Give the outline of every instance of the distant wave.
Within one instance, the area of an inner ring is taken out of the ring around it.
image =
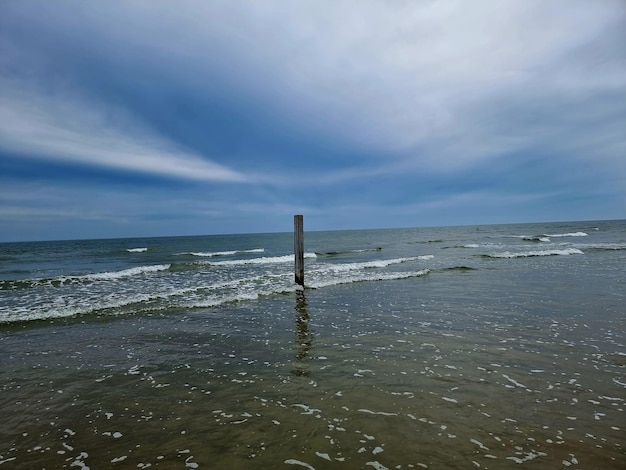
[[[258,249],[238,250],[227,251],[211,252],[193,252],[179,253],[179,255],[185,255],[201,257],[213,257],[226,256],[230,256],[242,253],[262,253],[266,250],[263,248],[256,248]]]
[[[268,257],[264,257],[245,259],[219,261],[203,262],[206,264],[213,266],[231,266],[235,265],[256,264],[264,264],[285,263],[294,261],[294,255],[284,255],[286,256]],[[314,253],[304,253],[304,258],[317,258],[317,255]]]
[[[319,252],[315,252],[316,255],[321,256],[337,256],[345,254],[358,253],[374,252],[381,251],[383,247],[375,247],[377,248],[361,249],[357,249],[341,251],[333,251]]]
[[[581,254],[585,254],[581,250],[574,248],[566,248],[568,249],[554,250],[546,250],[536,251],[518,252],[514,253],[510,252],[495,253],[484,255],[483,256],[490,258],[515,258],[534,257],[547,256],[564,255]]]
[[[572,237],[585,237],[589,235],[585,232],[579,231],[580,232],[559,233],[551,234],[529,235],[508,235],[504,237],[511,238],[518,238],[526,241],[539,242],[550,242],[551,237],[555,238]]]
[[[493,243],[478,244],[476,243],[470,243],[463,245],[453,247],[456,248],[497,248],[502,247],[505,245]]]
[[[149,249],[146,247],[140,247],[138,248],[130,248],[125,251],[132,253],[138,253],[145,252]]]
[[[344,272],[365,269],[370,269],[383,268],[391,265],[403,263],[420,259],[420,257],[409,257],[407,258],[399,258],[383,260],[379,260],[366,262],[344,263],[338,264],[330,264],[325,266],[324,269],[330,272]]]
[[[584,232],[577,232],[570,233],[554,234],[547,234],[544,236],[557,238],[558,237],[583,237],[588,236],[588,234]]]

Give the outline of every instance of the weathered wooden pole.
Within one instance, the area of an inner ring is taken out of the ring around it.
[[[303,215],[294,215],[294,243],[295,265],[295,282],[304,287],[304,246],[303,223]]]

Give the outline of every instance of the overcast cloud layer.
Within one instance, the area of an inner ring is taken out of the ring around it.
[[[281,231],[291,230],[291,215],[304,212],[307,229],[327,229],[624,218],[626,214],[626,5],[618,0],[409,1],[405,2],[361,1],[123,1],[6,1],[0,3],[0,240]]]

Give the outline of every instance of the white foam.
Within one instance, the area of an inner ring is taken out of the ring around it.
[[[369,461],[365,463],[367,464],[365,465],[370,466],[377,470],[388,470],[388,467],[385,466],[380,463],[381,462],[375,461]]]
[[[406,257],[404,258],[399,258],[383,260],[378,260],[374,261],[353,263],[331,264],[326,267],[327,270],[337,272],[341,272],[359,270],[365,269],[382,268],[392,265],[417,260],[417,257]],[[290,257],[290,261],[292,261],[294,257]]]
[[[390,416],[395,416],[399,415],[397,413],[393,413],[378,411],[374,411],[367,409],[358,409],[359,412],[362,412],[375,415]]]
[[[263,248],[256,248],[258,249],[240,250],[221,251],[215,252],[193,252],[183,253],[181,254],[201,257],[208,257],[225,256],[229,256],[241,253],[262,253],[266,250]]]
[[[618,397],[600,396],[600,398],[610,401],[624,401],[624,399]]]
[[[626,383],[620,381],[616,378],[612,378],[613,382],[625,388],[626,388]]]
[[[495,258],[512,258],[533,257],[563,255],[584,254],[581,250],[574,248],[566,248],[568,249],[552,250],[543,250],[520,252],[514,252],[516,253],[509,252],[493,253],[488,256]]]
[[[132,253],[138,253],[145,252],[149,249],[146,247],[141,247],[139,248],[130,248],[125,251]]]
[[[267,257],[263,257],[247,259],[231,260],[212,262],[208,263],[213,266],[233,266],[251,264],[264,264],[287,263],[293,263],[294,259],[294,255],[284,255],[286,256]],[[314,253],[304,253],[304,258],[317,258],[317,255]]]
[[[507,375],[505,374],[503,374],[501,375],[511,383],[518,387],[523,388],[529,390],[528,387],[513,379]]]
[[[315,452],[315,454],[319,457],[329,461],[332,461],[328,453]]]
[[[315,468],[309,464],[295,459],[288,459],[283,462],[286,464],[293,465],[297,465],[302,466],[311,470],[315,470]]]
[[[484,444],[477,440],[472,438],[471,440],[470,438],[470,442],[476,445],[480,448],[484,450],[489,450]]]
[[[301,404],[293,404],[292,407],[297,407],[303,409],[304,411],[305,412],[301,414],[310,414],[319,413],[321,410],[314,408],[307,406],[309,405]]]
[[[95,280],[113,280],[149,273],[168,270],[171,265],[169,264],[162,264],[158,265],[140,266],[119,271],[110,272],[94,273],[81,276],[78,276],[77,279]]]
[[[583,237],[588,236],[588,234],[584,232],[579,231],[579,232],[566,233],[558,234],[545,234],[545,236],[550,237],[558,238],[559,237]]]

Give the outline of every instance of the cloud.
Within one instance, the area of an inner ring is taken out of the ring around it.
[[[606,125],[625,124],[625,106],[596,100],[603,94],[615,98],[626,93],[626,55],[624,46],[605,47],[610,40],[619,43],[620,29],[626,25],[623,10],[618,4],[607,2],[596,8],[588,2],[554,2],[550,8],[543,2],[510,2],[429,2],[397,4],[369,2],[353,10],[340,8],[314,24],[323,24],[315,37],[295,60],[285,60],[286,82],[300,83],[292,88],[307,90],[304,105],[312,109],[310,115],[367,146],[372,146],[388,159],[392,156],[397,169],[447,172],[466,169],[472,165],[549,145],[554,154],[566,151],[589,155],[587,149],[570,145],[585,135],[607,145],[596,147],[591,158],[605,157],[610,164],[616,164],[625,149],[623,134],[605,143]],[[294,21],[285,21],[286,28],[300,29],[307,21],[297,17]],[[528,122],[520,123],[519,116],[526,116]],[[604,37],[613,38],[608,41],[597,40]]]
[[[241,182],[247,179],[244,174],[214,162],[196,153],[183,149],[147,128],[124,109],[90,98],[85,98],[77,91],[66,87],[51,93],[44,93],[35,87],[16,83],[12,80],[0,79],[0,150],[28,157],[97,166],[132,172],[154,174],[168,177],[195,180]]]
[[[411,2],[347,1],[333,2],[331,9],[318,2],[200,2],[158,3],[158,15],[153,11],[146,20],[154,31],[156,21],[163,31],[178,33],[172,42],[166,34],[151,45],[156,54],[161,47],[181,66],[205,75],[208,65],[226,68],[237,90],[290,116],[316,131],[386,152],[430,145],[439,149],[443,140],[477,135],[476,142],[491,138],[495,143],[472,146],[461,156],[455,147],[446,153],[446,163],[500,154],[505,149],[517,149],[525,143],[514,137],[485,135],[480,123],[493,117],[495,107],[504,104],[518,112],[526,101],[566,100],[578,95],[593,96],[598,93],[623,91],[626,77],[624,47],[618,45],[625,18],[620,2],[554,1],[547,7],[543,1],[526,0],[501,2]],[[141,18],[143,12],[136,11],[132,16]],[[214,56],[230,57],[228,62]]]
[[[342,1],[321,4],[317,1],[205,2],[185,0],[173,3],[165,1],[117,3],[113,9],[106,3],[76,3],[73,15],[51,10],[56,28],[80,34],[96,55],[120,66],[150,69],[194,93],[206,94],[207,90],[226,88],[242,102],[280,120],[287,130],[350,147],[356,152],[379,155],[380,164],[373,169],[383,172],[454,172],[512,154],[549,146],[557,153],[573,153],[618,165],[625,146],[623,136],[606,130],[605,114],[612,113],[611,120],[617,127],[626,121],[626,110],[613,100],[597,102],[598,95],[619,96],[626,92],[626,51],[619,41],[626,23],[624,8],[617,2],[562,1],[514,0],[503,2],[418,2]],[[584,142],[574,145],[580,138],[564,141],[563,134],[582,136],[581,128],[597,144],[591,156]],[[564,110],[564,116],[547,115],[555,106]],[[529,126],[518,126],[520,116],[526,116]],[[235,174],[214,172],[227,180]],[[369,174],[356,163],[355,171]],[[188,173],[196,173],[190,161]],[[573,110],[581,117],[571,120]],[[41,28],[51,28],[42,21]]]
[[[619,165],[626,146],[624,136],[614,130],[626,121],[626,109],[615,98],[626,94],[626,49],[623,44],[626,13],[620,2],[561,1],[515,0],[503,2],[419,2],[343,1],[321,4],[317,1],[285,2],[151,2],[149,10],[129,4],[127,14],[134,26],[122,33],[131,46],[150,50],[152,60],[168,62],[187,86],[200,89],[216,79],[228,82],[236,94],[279,117],[288,125],[321,139],[344,143],[357,151],[378,154],[383,163],[377,170],[401,172],[411,168],[429,172],[460,171],[496,158],[549,146],[556,153],[566,153],[603,161],[606,165]],[[584,140],[594,141],[592,154]],[[104,25],[114,20],[110,13]],[[520,115],[527,119],[520,127]]]

